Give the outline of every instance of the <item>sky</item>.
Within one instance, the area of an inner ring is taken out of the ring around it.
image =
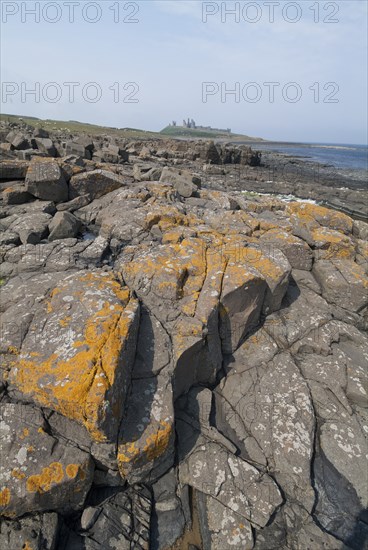
[[[193,118],[198,125],[230,129],[234,132],[273,140],[334,143],[367,143],[367,1],[285,1],[203,2],[195,0],[91,1],[26,2],[1,0],[1,112],[61,120],[75,120],[119,128],[130,127],[159,131],[173,120],[182,125],[183,118]]]

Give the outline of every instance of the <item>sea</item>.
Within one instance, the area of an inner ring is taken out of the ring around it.
[[[294,157],[298,157],[305,161],[316,162],[325,165],[347,170],[368,171],[368,145],[342,144],[320,143],[292,143],[258,142],[251,145],[258,150],[279,152]]]

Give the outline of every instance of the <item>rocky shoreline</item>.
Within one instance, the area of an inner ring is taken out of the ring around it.
[[[0,544],[5,548],[35,550],[258,550],[367,549],[368,535],[367,417],[368,299],[368,224],[361,220],[366,190],[353,186],[344,191],[335,177],[312,182],[306,172],[294,183],[285,174],[272,180],[272,192],[323,201],[353,213],[354,219],[344,213],[307,202],[287,201],[257,193],[271,193],[267,170],[281,158],[274,154],[261,156],[248,147],[190,141],[119,141],[106,137],[50,135],[40,128],[3,127],[0,164],[1,298]]]

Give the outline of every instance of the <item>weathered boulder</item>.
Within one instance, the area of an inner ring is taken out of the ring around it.
[[[30,149],[31,147],[30,143],[27,137],[21,133],[17,133],[14,137],[11,142],[12,147],[15,149],[19,150],[23,150]]]
[[[52,140],[48,138],[44,138],[38,137],[34,139],[37,149],[46,154],[53,157],[56,156],[56,150],[54,146],[54,144]]]
[[[152,486],[154,498],[154,511],[151,526],[151,547],[160,550],[170,547],[180,538],[184,531],[186,522],[185,512],[181,500],[177,494],[177,474],[174,469],[171,469]]]
[[[122,177],[111,172],[103,170],[96,170],[92,171],[74,175],[69,182],[69,199],[71,200],[81,195],[88,195],[90,198],[95,199],[100,197],[114,190],[126,185],[126,180]]]
[[[148,164],[141,164],[135,163],[133,166],[133,174],[134,180],[138,182],[143,181],[159,181],[161,177],[163,168],[156,167]]]
[[[15,548],[42,550],[57,550],[58,529],[60,524],[58,515],[52,512],[39,515],[25,517],[16,521],[17,522],[2,520],[0,535],[0,541],[1,547],[17,549]]]
[[[322,290],[322,296],[329,302],[337,305],[349,311],[358,312],[368,305],[368,279],[362,267],[351,261],[347,260],[320,260],[315,263],[313,269],[313,274],[320,285]]]
[[[161,476],[173,465],[175,452],[174,447],[175,435],[172,388],[168,375],[162,376],[133,380],[131,392],[129,396],[127,412],[119,435],[117,460],[121,476],[131,484],[144,481],[151,483]],[[146,399],[142,401],[142,392]]]
[[[287,210],[297,221],[311,227],[316,227],[320,226],[339,231],[348,235],[352,233],[353,227],[353,220],[348,216],[340,212],[310,203],[293,202],[288,205]]]
[[[126,162],[129,158],[129,154],[118,146],[111,144],[98,150],[94,152],[93,156],[93,160],[95,161],[109,163],[115,163]]]
[[[299,373],[298,369],[289,354],[280,354],[273,358],[266,364],[259,363],[255,368],[245,368],[239,373],[230,374],[216,390],[217,400],[217,415],[220,429],[229,435],[226,425],[233,431],[243,450],[242,456],[254,463],[268,465],[268,470],[291,499],[299,501],[311,513],[315,497],[310,478],[310,462],[313,452],[314,430],[314,415],[308,386]],[[246,362],[246,354],[242,355]]]
[[[29,162],[25,161],[7,160],[0,160],[0,180],[16,180],[25,179],[29,165]]]
[[[270,229],[260,236],[261,243],[265,243],[270,252],[272,253],[274,249],[280,249],[285,255],[293,269],[307,270],[308,271],[312,269],[313,259],[313,254],[311,248],[305,242],[291,234],[279,229]]]
[[[92,482],[94,465],[90,456],[76,447],[66,447],[46,432],[46,424],[40,411],[25,405],[11,404],[2,404],[0,408],[2,437],[0,441],[2,457],[7,457],[6,462],[2,462],[0,469],[1,503],[0,514],[6,517],[13,518],[29,513],[57,510],[66,513],[82,507]]]
[[[3,191],[2,196],[4,203],[8,205],[22,204],[30,201],[34,198],[27,190],[23,182],[9,182],[9,186]]]
[[[201,535],[204,547],[225,550],[232,550],[239,547],[243,550],[252,550],[254,547],[254,541],[251,524],[240,514],[228,508],[218,500],[207,494],[197,491],[196,493]]]
[[[277,486],[270,476],[257,470],[253,465],[229,453],[221,446],[206,440],[196,433],[197,441],[192,449],[180,463],[179,472],[180,481],[212,497],[226,507],[230,514],[234,513],[242,518],[245,524],[245,528],[249,532],[248,522],[255,527],[261,528],[265,526],[274,512],[282,502],[282,498]],[[185,438],[187,434],[180,434],[186,429],[179,421],[179,443],[181,447],[180,436]],[[188,441],[184,441],[184,445],[188,445]]]
[[[14,359],[9,380],[12,390],[23,394],[26,399],[60,412],[86,426],[94,439],[98,441],[113,441],[116,437],[124,409],[135,351],[139,314],[138,302],[109,273],[72,273],[36,305],[31,324]],[[40,325],[43,329],[39,335]]]
[[[48,233],[48,225],[51,219],[49,214],[38,212],[36,212],[24,215],[19,219],[17,218],[10,226],[11,231],[15,232],[19,235],[20,239],[23,244],[30,244],[37,245],[42,239],[46,237]]]
[[[69,238],[76,237],[79,232],[81,228],[81,222],[74,216],[69,212],[57,212],[51,221],[48,227],[50,232],[49,237],[49,241],[60,239],[64,239]]]
[[[27,191],[39,199],[57,202],[62,202],[68,200],[68,186],[57,162],[53,160],[48,160],[36,159],[31,162],[27,171],[26,180],[26,187]]]
[[[81,158],[90,160],[91,158],[91,151],[85,148],[83,144],[71,141],[67,141],[69,142],[66,142],[65,151],[66,155],[76,155],[81,157]]]
[[[189,171],[185,170],[178,170],[166,167],[162,171],[160,181],[164,183],[171,183],[182,197],[186,198],[190,197],[197,191],[198,187],[197,185],[193,183],[193,176]]]
[[[36,127],[33,133],[33,137],[36,138],[49,138],[49,132],[41,127]]]
[[[95,506],[88,510],[90,514],[82,516],[83,527],[82,536],[71,531],[66,532],[59,544],[60,550],[68,550],[72,548],[91,550],[98,550],[102,548],[108,550],[124,549],[149,550],[150,542],[151,497],[148,488],[141,486],[133,486],[122,492],[111,495],[107,494],[107,499],[100,504],[98,500]]]

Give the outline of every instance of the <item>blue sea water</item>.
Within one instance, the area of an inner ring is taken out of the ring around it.
[[[340,144],[311,144],[307,143],[303,144],[289,143],[258,143],[253,146],[260,150],[268,150],[275,151],[295,157],[299,157],[307,161],[316,162],[342,169],[364,171],[368,170],[368,145]]]

